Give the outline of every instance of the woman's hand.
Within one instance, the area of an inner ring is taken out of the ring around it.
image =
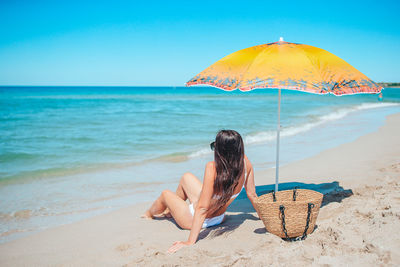
[[[185,242],[181,241],[177,241],[175,242],[174,242],[172,246],[169,248],[167,252],[172,254],[173,253],[177,252],[179,250],[184,247],[192,245],[193,244],[187,241]]]

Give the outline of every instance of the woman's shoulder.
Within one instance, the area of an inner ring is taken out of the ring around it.
[[[246,166],[246,167],[248,171],[249,172],[252,167],[253,167],[251,162],[246,155],[244,155],[244,159]]]
[[[214,168],[215,170],[215,162],[214,161],[210,161],[206,163],[206,168]]]
[[[215,163],[214,161],[206,162],[205,173],[204,179],[207,179],[211,181],[214,181],[216,176],[216,172]]]
[[[216,174],[216,165],[214,161],[210,161],[206,163],[205,171],[207,172]]]

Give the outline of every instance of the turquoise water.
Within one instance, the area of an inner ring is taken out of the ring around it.
[[[207,87],[180,88],[164,87],[0,87],[0,226],[0,240],[14,235],[68,222],[87,216],[140,201],[149,200],[166,187],[173,187],[185,171],[191,171],[201,176],[204,163],[213,158],[208,146],[219,129],[234,129],[241,133],[246,143],[246,151],[259,170],[274,166],[274,147],[277,113],[277,90],[256,90],[245,93],[239,91],[229,92]],[[282,164],[315,154],[319,151],[354,139],[365,133],[375,130],[382,124],[386,115],[400,112],[400,89],[384,89],[383,101],[378,101],[378,95],[324,96],[286,90],[282,91],[281,121],[282,127]],[[316,139],[321,143],[317,146],[313,145]],[[307,148],[298,154],[299,148]]]

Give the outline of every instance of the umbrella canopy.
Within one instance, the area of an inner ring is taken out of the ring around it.
[[[238,89],[242,91],[248,91],[257,88],[279,88],[296,90],[319,94],[324,94],[331,93],[336,95],[366,93],[376,93],[380,92],[382,88],[359,71],[340,58],[325,50],[308,45],[285,42],[281,38],[281,41],[256,46],[244,49],[233,53],[221,59],[203,71],[187,82],[187,86],[203,84],[217,87],[228,91]]]
[[[329,94],[340,95],[364,93],[379,93],[383,88],[346,62],[328,51],[309,45],[285,42],[282,37],[280,41],[251,47],[233,53],[221,59],[197,75],[185,84],[189,86],[196,85],[208,85],[229,91],[237,89],[247,91],[258,88],[279,88],[277,135],[276,164],[276,174],[275,191],[278,191],[279,175],[279,152],[280,126],[280,109],[281,89],[288,89],[308,92],[318,94]]]

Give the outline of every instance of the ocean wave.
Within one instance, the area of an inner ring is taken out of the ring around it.
[[[137,160],[121,162],[106,162],[87,164],[76,166],[49,168],[37,170],[19,172],[18,174],[7,175],[7,173],[0,173],[0,186],[8,184],[26,182],[32,180],[58,177],[78,174],[92,172],[97,172],[109,169],[123,168],[146,164],[156,161],[175,163],[183,162],[195,158],[212,155],[213,153],[208,146],[203,147],[195,150],[182,152],[177,152],[145,159],[137,161]],[[353,112],[377,108],[400,106],[400,103],[385,102],[383,103],[364,103],[350,107],[340,108],[335,111],[319,116],[312,115],[309,122],[303,124],[285,127],[281,130],[281,137],[285,137],[292,136],[309,131],[314,128],[327,122],[337,120],[343,118]],[[276,137],[276,128],[271,130],[263,131],[244,136],[244,141],[246,145],[275,141]],[[36,159],[39,155],[24,153],[15,153],[0,154],[0,162],[7,162],[11,160],[21,159],[28,160]],[[82,141],[86,141],[85,137]]]
[[[189,158],[188,157],[185,153],[173,153],[165,155],[164,155],[157,157],[153,159],[146,160],[143,162],[161,161],[176,163],[185,161]]]
[[[11,174],[3,176],[0,176],[0,186],[2,186],[14,184],[27,183],[34,180],[55,178],[60,177],[69,176],[87,173],[94,172],[98,172],[109,169],[115,167],[115,168],[119,167],[124,164],[102,163],[95,164],[87,164],[70,167],[55,167],[45,168],[27,171],[21,171],[16,174]]]
[[[85,213],[91,211],[107,208],[103,206],[98,207],[84,208],[79,208],[68,210],[52,210],[48,208],[42,207],[35,209],[23,209],[10,212],[0,212],[0,222],[5,223],[15,221],[29,220],[33,217],[57,216],[70,215],[68,214]],[[109,199],[120,197],[122,195],[115,195],[117,196],[106,198],[102,198],[91,201],[87,203],[94,202],[100,202]]]
[[[10,229],[12,230],[8,230],[4,232],[2,232],[0,233],[0,237],[4,237],[14,234],[24,232],[31,231],[31,229]]]
[[[303,124],[294,126],[290,126],[281,130],[280,136],[283,137],[293,136],[301,133],[306,132],[318,126],[327,122],[337,120],[345,117],[349,114],[353,112],[370,109],[387,107],[400,106],[400,103],[363,103],[356,106],[344,108],[339,109],[331,113],[317,117],[310,122]],[[264,131],[249,135],[244,137],[244,143],[248,145],[273,141],[276,139],[276,129],[268,131]],[[203,148],[189,154],[187,158],[192,158],[199,157],[207,155],[212,154],[209,148]]]
[[[0,162],[4,163],[11,162],[17,160],[29,160],[36,159],[40,157],[40,155],[32,153],[18,152],[5,152],[2,154],[0,154]]]
[[[312,121],[304,124],[294,126],[290,126],[281,130],[280,136],[283,137],[293,136],[310,130],[318,126],[327,122],[337,120],[345,117],[349,114],[358,111],[377,108],[389,107],[396,106],[400,106],[400,103],[364,103],[359,105],[351,107],[346,108],[342,108],[335,111],[326,115],[319,116]],[[276,131],[274,130],[272,131],[267,131],[261,132],[251,135],[245,137],[245,144],[253,144],[266,142],[271,141],[276,139]]]
[[[14,212],[6,213],[0,212],[0,221],[20,220],[24,220],[28,219],[33,216],[33,211],[29,209],[22,209],[24,210],[19,210]]]
[[[204,149],[206,148],[203,148],[188,155],[188,158],[192,158],[199,157],[211,154],[214,153],[209,149],[211,148]]]
[[[139,161],[117,162],[103,162],[86,164],[67,167],[44,168],[42,169],[27,171],[22,171],[16,174],[9,174],[4,172],[0,172],[0,187],[8,185],[17,184],[28,183],[32,181],[44,179],[56,179],[61,177],[78,175],[92,173],[98,173],[104,171],[116,169],[122,169],[130,167],[137,166],[149,163],[155,161],[180,162],[187,160],[187,157],[183,155],[180,156],[175,153],[174,154],[162,156],[156,158]],[[136,188],[142,185],[147,183],[135,183]],[[151,184],[155,184],[155,182],[151,182]]]

